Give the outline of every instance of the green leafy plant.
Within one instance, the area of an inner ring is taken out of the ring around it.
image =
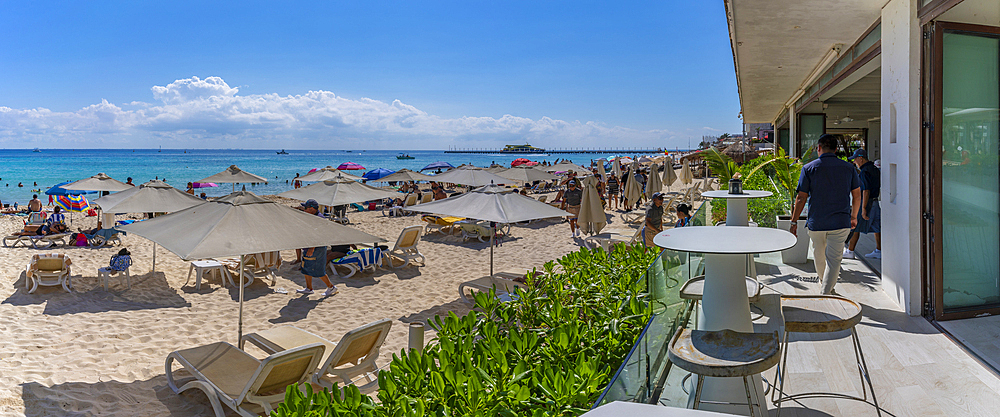
[[[582,249],[544,265],[542,273],[512,294],[513,301],[501,302],[493,292],[475,294],[476,309],[461,317],[453,313],[432,319],[430,324],[438,333],[422,352],[400,352],[379,375],[378,401],[362,394],[354,387],[317,392],[289,387],[284,403],[271,415],[279,417],[322,416],[574,416],[587,412],[630,350],[651,314],[641,276],[658,254],[638,246],[617,245],[611,252]]]

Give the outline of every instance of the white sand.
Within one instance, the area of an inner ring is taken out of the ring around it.
[[[189,264],[160,247],[157,253],[157,272],[150,274],[152,242],[134,235],[122,238],[133,258],[131,291],[115,279],[109,293],[97,285],[96,272],[120,247],[98,249],[66,247],[47,250],[0,248],[3,255],[0,265],[6,283],[0,287],[0,338],[0,415],[95,415],[116,416],[211,415],[211,408],[205,396],[194,390],[179,397],[167,387],[163,365],[168,352],[224,340],[236,344],[238,291],[214,278],[207,279],[200,290],[194,289],[194,277],[185,285]],[[426,266],[362,273],[348,279],[332,278],[341,293],[326,298],[321,295],[324,285],[317,280],[315,295],[301,296],[294,292],[305,285],[301,272],[289,263],[295,258],[292,250],[282,253],[286,263],[278,272],[278,280],[274,287],[258,280],[246,290],[244,331],[248,333],[290,323],[335,341],[352,328],[383,318],[393,319],[393,326],[378,363],[383,366],[407,344],[408,324],[453,311],[463,315],[470,307],[457,296],[458,283],[488,274],[488,244],[431,234],[419,246],[428,259]],[[582,240],[571,238],[568,225],[564,222],[544,221],[525,227],[514,227],[511,239],[496,249],[495,270],[524,269],[540,265],[579,248]],[[65,293],[61,287],[42,287],[32,295],[24,289],[24,269],[33,253],[64,253],[72,258],[73,293]],[[391,245],[405,226],[423,224],[416,215],[402,218],[382,217],[379,212],[351,213],[352,227],[389,239]],[[8,234],[21,228],[21,219],[4,215],[0,221],[0,232]],[[94,227],[96,218],[80,220],[78,215],[71,228]],[[608,230],[627,230],[616,215]],[[274,293],[274,288],[285,288],[289,294]],[[250,353],[263,357],[262,352],[247,348]]]

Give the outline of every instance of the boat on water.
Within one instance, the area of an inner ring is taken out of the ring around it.
[[[499,152],[502,153],[506,153],[529,154],[544,153],[545,149],[532,146],[528,144],[522,145],[506,145],[504,149]]]
[[[401,160],[411,160],[416,158],[410,155],[401,153],[401,154],[398,155],[397,154],[396,159]]]
[[[41,152],[39,148],[34,148],[32,152],[40,153]]]
[[[276,152],[276,154],[283,155],[285,155],[290,154],[283,149],[281,151]]]

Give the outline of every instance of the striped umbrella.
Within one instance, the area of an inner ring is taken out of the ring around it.
[[[61,195],[56,198],[55,204],[68,212],[83,212],[89,209],[90,205],[87,200],[83,195]]]

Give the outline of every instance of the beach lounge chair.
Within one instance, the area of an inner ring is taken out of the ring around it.
[[[350,278],[358,272],[366,270],[370,268],[373,270],[378,267],[382,266],[382,262],[383,254],[380,248],[377,247],[373,248],[365,248],[352,252],[347,255],[340,258],[331,260],[329,263],[331,271],[341,278]],[[348,269],[350,273],[340,276],[336,271],[336,266],[340,266]]]
[[[432,201],[433,197],[432,193],[428,191],[429,192],[423,192],[421,195],[420,204],[428,203]]]
[[[67,239],[73,234],[69,233],[61,233],[42,236],[43,235],[10,235],[3,238],[3,246],[14,248],[19,244],[26,247],[30,246],[36,249],[43,249],[52,247],[59,243],[63,245],[67,245]]]
[[[307,344],[321,344],[325,346],[325,351],[319,366],[312,375],[312,382],[329,388],[335,383],[342,385],[355,384],[362,393],[370,393],[378,388],[376,359],[391,327],[392,321],[388,319],[383,319],[365,325],[348,332],[336,343],[293,326],[281,326],[260,332],[245,335],[243,339],[269,353],[283,351]]]
[[[418,202],[416,194],[408,194],[405,200],[402,211],[403,214],[411,214],[415,213],[405,209],[408,207],[415,206]]]
[[[624,243],[630,246],[638,242],[641,237],[642,227],[640,227],[630,238],[628,235],[617,233],[604,233],[586,237],[584,240],[584,246],[592,250],[598,247],[604,248],[605,252],[610,252],[612,246],[618,243]]]
[[[227,275],[235,282],[235,276],[242,275],[246,281],[244,287],[248,286],[253,283],[254,278],[261,278],[266,277],[270,279],[272,285],[276,284],[276,276],[275,271],[282,265],[282,259],[279,251],[273,251],[248,255],[244,257],[244,262],[242,274],[235,273],[239,268],[240,258],[231,258],[219,261],[231,272]],[[235,286],[236,282],[231,283]]]
[[[495,289],[496,295],[501,301],[509,301],[516,288],[527,286],[524,282],[515,281],[525,277],[526,273],[522,273],[507,271],[494,273],[492,276],[488,275],[474,280],[461,283],[458,290],[461,298],[469,304],[475,304],[473,293],[477,291],[484,292],[488,292],[492,289]],[[541,273],[536,272],[537,277]]]
[[[446,235],[453,234],[457,230],[456,223],[464,220],[466,218],[446,216],[445,217],[430,215],[424,215],[420,219],[428,223],[425,227],[425,235],[434,232],[438,232]]]
[[[87,239],[89,247],[102,247],[108,245],[116,244],[121,245],[122,243],[120,236],[125,233],[113,228],[112,228],[98,230],[94,235],[87,235]]]
[[[404,228],[400,234],[394,246],[386,256],[394,256],[404,260],[404,264],[398,268],[405,267],[418,258],[420,258],[421,265],[426,263],[426,257],[419,252],[418,247],[423,231],[424,226],[417,225]],[[390,258],[390,266],[397,268],[393,264]]]
[[[489,242],[491,231],[488,223],[482,223],[466,222],[464,223],[459,223],[461,229],[461,235],[463,240],[477,239],[481,242]],[[503,236],[502,226],[498,225],[496,232],[498,236]]]
[[[223,417],[227,414],[222,407],[223,403],[241,416],[254,417],[264,414],[269,416],[275,405],[284,401],[287,386],[309,381],[325,350],[324,345],[318,343],[308,344],[273,354],[261,360],[257,359],[229,343],[219,342],[208,345],[175,351],[166,356],[165,369],[168,386],[177,394],[192,389],[200,389],[208,396],[216,417]],[[172,369],[172,361],[177,362],[195,378],[178,388]]]
[[[25,277],[25,286],[29,293],[35,292],[39,286],[62,286],[67,292],[71,292],[70,272],[71,274],[70,266],[72,262],[70,258],[63,254],[36,254],[32,256],[29,264],[26,269]]]
[[[544,203],[546,202],[548,196],[547,195],[543,195],[537,198],[538,201]]]

